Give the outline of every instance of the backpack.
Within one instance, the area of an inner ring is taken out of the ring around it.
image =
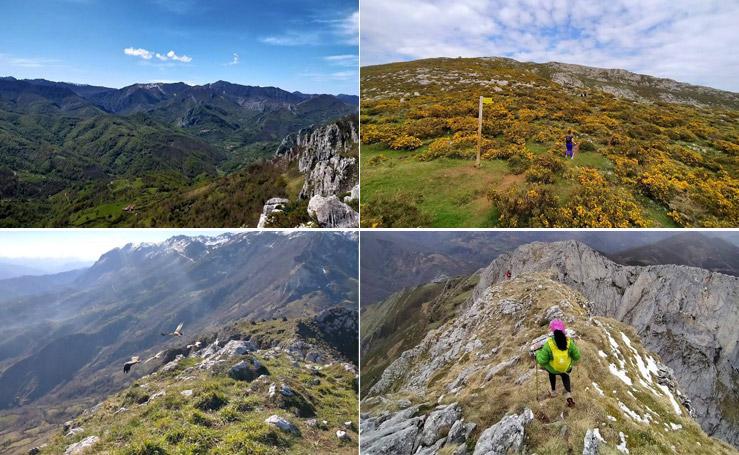
[[[549,346],[552,353],[552,360],[550,361],[550,365],[554,370],[558,372],[563,373],[567,372],[570,368],[571,364],[571,360],[569,356],[570,340],[568,337],[567,342],[567,346],[565,350],[560,350],[552,338],[549,338],[547,342]]]

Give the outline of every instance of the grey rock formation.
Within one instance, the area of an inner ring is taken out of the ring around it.
[[[299,197],[303,199],[307,199],[315,195],[328,196],[351,192],[358,183],[358,163],[356,158],[348,155],[357,146],[359,139],[357,116],[351,116],[324,126],[316,126],[303,129],[296,133],[285,137],[275,153],[276,159],[284,159],[289,162],[297,160],[299,171],[306,176]]]
[[[606,441],[601,437],[599,430],[596,428],[587,430],[584,440],[583,455],[597,455],[600,453],[599,448],[601,444]]]
[[[473,300],[481,297],[490,285],[503,281],[505,272],[509,270],[516,276],[523,273],[542,272],[580,292],[588,299],[591,313],[618,319],[634,327],[647,348],[657,353],[674,373],[681,388],[690,400],[696,417],[707,434],[724,439],[735,446],[739,445],[739,420],[723,411],[739,405],[739,393],[733,385],[739,382],[739,341],[736,328],[739,322],[739,278],[692,267],[672,265],[640,266],[623,266],[613,262],[584,244],[574,241],[547,243],[532,243],[500,256],[481,272],[480,282],[473,293]]]
[[[348,203],[355,200],[359,200],[360,196],[360,188],[358,184],[357,183],[352,189],[349,195],[345,196],[344,199],[344,203]]]
[[[254,342],[249,340],[245,341],[243,340],[230,340],[224,347],[220,349],[216,355],[216,357],[227,357],[244,355],[245,354],[256,351],[259,347]]]
[[[65,450],[64,455],[79,455],[87,453],[92,453],[92,448],[99,440],[99,436],[89,436],[74,444],[69,445]]]
[[[272,425],[285,432],[294,434],[299,435],[300,433],[299,429],[293,424],[287,420],[281,417],[276,415],[272,415],[265,420],[268,425]]]
[[[457,402],[446,406],[440,406],[430,413],[424,422],[424,426],[419,438],[418,443],[422,446],[433,446],[439,439],[447,437],[452,426],[461,416],[461,409]]]
[[[315,195],[310,198],[307,210],[309,215],[317,220],[320,227],[331,228],[349,228],[358,227],[359,221],[359,214],[349,206],[340,201],[334,194],[327,197],[319,195]]]
[[[257,225],[258,228],[265,228],[270,215],[276,212],[281,212],[285,205],[289,203],[289,200],[285,198],[276,197],[268,200],[265,203]]]
[[[476,428],[476,424],[471,422],[465,422],[463,418],[455,422],[452,427],[449,431],[446,441],[446,445],[451,445],[460,443],[464,443],[472,432]]]
[[[360,441],[360,453],[370,455],[413,455],[414,445],[419,432],[419,427],[423,426],[423,417],[416,417],[419,407],[415,406],[400,411],[394,414],[385,414],[381,416],[363,419],[361,426],[362,430]]]
[[[678,82],[673,80],[634,73],[621,69],[609,69],[590,67],[580,65],[551,62],[544,65],[552,72],[550,77],[552,81],[560,85],[579,90],[586,88],[599,89],[618,97],[644,102],[660,101],[698,106],[713,105],[734,108],[739,102],[739,97],[736,93]]]
[[[359,316],[357,311],[348,309],[343,307],[332,307],[322,311],[313,318],[313,322],[323,333],[344,333],[346,334],[357,333],[359,328]]]
[[[67,437],[71,437],[84,432],[84,429],[81,427],[70,428],[69,431],[64,435]]]
[[[427,447],[419,447],[415,454],[416,455],[437,455],[439,451],[445,443],[445,439],[441,438],[432,445]]]
[[[269,373],[265,367],[257,360],[252,358],[238,362],[229,369],[228,374],[232,379],[244,381],[252,381],[263,375],[268,375]]]
[[[520,415],[510,415],[506,416],[494,425],[483,431],[477,441],[473,455],[505,455],[511,453],[521,453],[525,432],[525,426],[529,424],[534,418],[533,413],[530,409],[526,408]]]

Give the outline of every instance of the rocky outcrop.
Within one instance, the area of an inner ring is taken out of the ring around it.
[[[643,102],[664,101],[670,103],[686,104],[699,107],[709,105],[720,106],[728,108],[735,108],[739,103],[739,95],[731,92],[679,82],[673,80],[634,73],[623,69],[607,69],[555,62],[551,62],[543,65],[551,74],[551,80],[560,85],[577,89],[598,89],[618,97]]]
[[[99,436],[88,436],[80,441],[67,447],[63,455],[81,455],[87,453],[92,453],[92,448],[99,440]]]
[[[358,125],[358,117],[350,116],[343,119],[327,125],[305,128],[294,134],[288,135],[282,142],[275,153],[275,157],[289,162],[297,160],[299,171],[305,175],[305,181],[299,197],[304,200],[316,195],[327,196],[350,192],[358,182],[358,165],[357,158],[350,156],[352,150],[356,148],[359,140]]]
[[[386,413],[377,417],[367,417],[361,422],[362,431],[360,441],[360,453],[368,455],[413,455],[416,439],[423,424],[424,416],[416,416],[419,410],[418,405],[400,411],[394,414]]]
[[[601,436],[599,430],[596,428],[587,430],[584,440],[583,451],[583,455],[599,455],[600,451],[599,449],[601,444],[606,442]]]
[[[285,205],[289,203],[289,200],[285,198],[276,197],[270,199],[264,204],[262,212],[259,219],[257,227],[260,228],[265,228],[270,215],[277,212],[278,213],[282,211]]]
[[[269,425],[274,426],[284,432],[299,435],[300,433],[299,429],[293,424],[287,420],[277,415],[273,415],[265,420],[265,423]]]
[[[358,213],[346,204],[359,199],[359,176],[357,152],[359,139],[358,128],[358,116],[351,115],[333,123],[306,128],[285,137],[275,153],[274,162],[286,166],[293,162],[297,162],[299,172],[304,175],[304,182],[298,197],[302,200],[309,200],[308,215],[318,220],[319,227],[335,228],[358,227]],[[269,214],[280,208],[272,205],[288,203],[280,198],[272,198],[265,204],[258,227],[265,227]]]
[[[439,440],[444,441],[448,435],[452,427],[461,417],[461,408],[456,402],[445,406],[440,406],[431,412],[425,420],[423,428],[419,436],[418,443],[423,446],[433,446]]]
[[[307,208],[309,216],[316,219],[320,227],[329,228],[347,228],[358,227],[359,221],[359,213],[346,204],[342,202],[334,195],[326,197],[319,195],[314,195],[310,200]]]
[[[725,411],[739,406],[739,393],[734,385],[739,381],[739,343],[735,330],[739,322],[739,278],[692,267],[670,265],[642,266],[624,266],[613,262],[584,244],[574,241],[548,243],[532,243],[500,256],[481,273],[480,281],[473,294],[473,300],[481,297],[491,285],[503,281],[505,272],[510,270],[514,277],[525,273],[542,272],[582,293],[588,299],[587,306],[592,314],[612,317],[635,327],[645,345],[660,356],[671,370],[690,401],[697,420],[708,434],[717,436],[739,446],[739,423],[736,416]]]
[[[520,415],[508,415],[494,425],[483,431],[477,441],[473,455],[505,455],[511,453],[520,453],[523,442],[525,433],[525,428],[534,418],[533,413],[530,409],[526,408]]]
[[[251,358],[246,360],[238,362],[229,369],[228,376],[235,380],[246,381],[252,381],[263,375],[269,375],[269,371],[255,358]]]

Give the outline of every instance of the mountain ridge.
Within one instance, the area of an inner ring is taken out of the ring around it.
[[[634,329],[612,318],[590,315],[591,301],[584,295],[545,272],[519,271],[510,279],[478,286],[480,292],[444,324],[428,332],[422,341],[396,359],[362,399],[362,451],[369,454],[454,453],[580,453],[587,454],[627,452],[736,453],[733,448],[707,436],[693,419],[693,404],[683,394],[684,383],[677,381],[658,355],[648,351]],[[574,407],[567,407],[561,395],[549,399],[546,375],[535,370],[530,354],[547,335],[546,325],[554,318],[564,319],[583,356],[572,372]]]

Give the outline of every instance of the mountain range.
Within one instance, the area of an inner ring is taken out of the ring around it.
[[[490,260],[503,253],[512,251],[520,245],[535,241],[553,241],[571,239],[581,241],[618,263],[626,265],[646,265],[669,264],[694,266],[739,277],[737,236],[728,232],[685,233],[665,232],[644,232],[637,236],[632,232],[462,232],[414,232],[412,236],[402,232],[369,232],[364,233],[360,247],[362,252],[362,307],[365,308],[405,288],[427,283],[439,278],[463,276],[468,275],[489,264]]]
[[[221,81],[200,86],[175,83],[136,84],[119,89],[40,80],[21,80],[0,77],[0,177],[0,210],[4,225],[70,225],[111,224],[119,221],[123,207],[141,205],[199,187],[271,156],[284,137],[308,126],[327,123],[357,111],[358,97],[292,93],[273,87],[252,87]],[[129,225],[139,220],[128,220]]]
[[[590,454],[615,451],[698,453],[736,453],[736,449],[708,436],[737,445],[739,431],[735,417],[737,352],[733,328],[737,317],[738,278],[694,267],[672,265],[622,266],[576,240],[548,243],[531,242],[501,255],[477,273],[452,279],[443,279],[405,290],[364,313],[362,319],[362,449],[368,453],[417,453],[434,453],[443,448],[451,453],[568,452]],[[575,408],[567,408],[561,398],[545,398],[547,381],[530,366],[529,347],[546,332],[546,325],[554,318],[564,319],[584,356],[573,372]]]
[[[130,244],[107,252],[89,268],[47,276],[14,278],[0,281],[0,288],[6,290],[0,299],[0,317],[3,321],[3,339],[0,343],[0,419],[18,423],[8,428],[11,433],[30,423],[46,428],[94,401],[120,389],[130,381],[119,369],[133,354],[143,357],[180,346],[183,342],[161,336],[183,323],[184,340],[191,343],[209,333],[218,334],[237,320],[247,324],[279,318],[309,318],[334,307],[357,311],[357,234],[338,232],[264,232],[222,234],[217,237],[175,237],[158,244]],[[349,360],[357,358],[339,342],[332,342]],[[5,433],[0,439],[12,440],[18,435]],[[336,335],[329,332],[321,337],[328,339]]]

